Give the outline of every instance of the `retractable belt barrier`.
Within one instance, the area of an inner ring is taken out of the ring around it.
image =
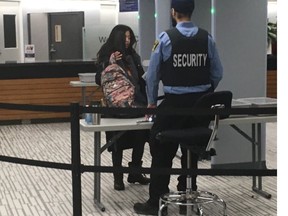
[[[85,113],[89,113],[112,114],[147,114],[176,115],[191,115],[192,112],[194,116],[195,115],[219,114],[221,115],[225,114],[236,115],[248,115],[271,114],[277,114],[277,107],[264,107],[234,108],[213,110],[209,109],[182,108],[123,108],[119,108],[97,107],[85,107],[79,106],[79,114]],[[31,111],[57,112],[67,112],[71,111],[71,106],[41,105],[19,104],[4,103],[0,103],[0,109],[24,110]]]
[[[183,174],[202,175],[217,176],[215,175],[230,176],[277,176],[277,169],[198,169],[192,170],[172,168],[143,168],[123,167],[117,168],[109,166],[86,166],[81,164],[80,149],[80,131],[79,118],[82,113],[120,114],[141,114],[182,115],[204,115],[218,114],[243,115],[255,115],[268,114],[273,115],[277,114],[277,108],[275,107],[232,108],[215,110],[209,109],[177,108],[170,109],[148,108],[117,108],[95,107],[83,107],[78,104],[80,103],[73,103],[69,106],[58,106],[38,105],[22,104],[0,103],[0,109],[25,110],[34,111],[57,112],[70,112],[71,134],[72,164],[59,163],[35,160],[12,157],[0,155],[0,161],[20,164],[48,168],[68,170],[72,170],[73,210],[73,216],[82,216],[81,195],[81,174],[85,172],[104,172],[111,173],[115,172],[124,173],[138,173],[149,174],[153,173],[178,175]]]

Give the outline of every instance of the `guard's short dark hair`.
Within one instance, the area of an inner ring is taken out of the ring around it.
[[[172,0],[171,4],[171,8],[174,8],[175,11],[182,14],[189,14],[191,16],[194,10],[195,6],[194,0]]]

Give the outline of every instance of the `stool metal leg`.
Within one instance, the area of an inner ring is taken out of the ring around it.
[[[192,180],[191,175],[187,175],[186,182],[186,195],[187,203],[192,203],[194,201],[190,199],[187,199],[190,195],[192,192]],[[190,169],[191,168],[190,163],[191,165],[191,154],[190,150],[187,150],[187,169]],[[189,207],[189,204],[186,207],[186,215],[189,216],[187,215],[192,215],[192,209],[190,205]]]
[[[197,207],[199,211],[199,216],[203,216],[203,210],[202,205],[197,205]],[[197,211],[197,210],[196,209],[196,211]]]
[[[168,203],[162,201],[161,197],[159,200],[159,205],[158,216],[162,216],[162,210],[169,205],[168,204]]]
[[[175,204],[180,206],[184,206],[186,209],[186,216],[190,216],[195,211],[194,207],[196,207],[196,211],[199,216],[203,216],[204,214],[203,209],[203,205],[211,203],[216,202],[221,204],[223,208],[223,216],[227,216],[227,207],[225,201],[221,199],[215,194],[211,193],[207,191],[197,191],[199,190],[193,191],[192,188],[192,175],[188,174],[186,180],[186,191],[179,191],[172,193],[163,194],[159,200],[159,207],[158,216],[162,216],[163,212],[163,209],[167,207],[170,204]],[[191,169],[191,153],[189,149],[187,149],[187,169]]]
[[[192,180],[191,175],[187,175],[186,182],[186,192],[191,192],[192,190]],[[187,169],[190,169],[191,168],[190,163],[191,165],[191,154],[190,150],[187,150]]]
[[[222,204],[223,208],[223,216],[227,216],[227,207],[226,202],[222,199],[218,198],[218,202],[220,202]]]
[[[187,211],[186,215],[188,216],[192,215],[192,210],[191,206],[187,205],[186,209],[187,209],[186,213]]]
[[[162,201],[160,197],[159,201],[159,205],[158,216],[161,216],[161,214],[164,204],[162,204]]]

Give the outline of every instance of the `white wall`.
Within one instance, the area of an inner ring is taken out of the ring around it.
[[[49,59],[49,52],[48,37],[49,39],[48,32],[48,18],[47,13],[33,13],[29,15],[30,17],[31,40],[35,46],[35,56],[36,56],[35,60],[40,61]]]
[[[40,13],[59,12],[80,11],[84,11],[85,15],[85,28],[84,53],[84,57],[89,58],[94,58],[99,48],[108,36],[114,25],[120,23],[130,25],[137,37],[139,34],[138,21],[138,12],[129,12],[119,13],[119,0],[0,0],[1,1],[18,1],[22,3],[20,5],[22,16],[20,20],[23,21],[23,26],[20,27],[20,44],[23,46],[28,43],[27,13]],[[277,1],[268,0],[268,13],[269,21],[275,22],[277,16]],[[149,42],[142,38],[145,42],[145,49],[147,46],[147,50],[144,51],[146,59],[151,51],[155,37],[155,35],[151,35]],[[151,23],[151,29],[155,30],[155,23]],[[207,26],[200,26],[210,30],[210,24]],[[152,11],[151,16],[154,20],[154,11]],[[144,5],[146,0],[139,0]],[[208,17],[200,14],[204,19]],[[202,4],[201,1],[197,1],[197,4]],[[197,17],[197,12],[193,15]],[[137,48],[138,50],[139,44]]]
[[[19,2],[14,1],[8,2],[3,2],[0,0],[0,62],[3,63],[7,61],[19,61],[21,58],[20,54],[22,51],[22,37],[20,37],[22,34],[22,29],[20,24],[22,20],[18,18],[21,17],[21,13],[19,10]],[[6,14],[11,14],[15,15],[16,33],[16,47],[10,48],[5,48],[4,33],[3,31],[4,27],[4,23],[3,16]]]
[[[271,22],[276,23],[277,21],[277,1],[269,1],[268,4],[268,21]]]
[[[40,13],[46,14],[53,12],[61,12],[84,11],[84,15],[85,29],[83,33],[84,37],[83,42],[83,57],[87,59],[91,59],[96,57],[96,54],[101,46],[106,40],[110,33],[113,27],[117,24],[125,24],[131,27],[138,38],[138,12],[119,12],[119,1],[117,0],[55,0],[22,0],[21,5],[23,16],[23,38],[24,44],[28,44],[28,31],[27,14]],[[48,50],[41,49],[39,50],[36,45],[35,49],[39,52],[47,52]],[[42,58],[39,60],[43,60],[42,57],[46,55],[45,53],[39,54]],[[44,44],[49,42],[43,41]],[[37,54],[36,59],[37,61]]]

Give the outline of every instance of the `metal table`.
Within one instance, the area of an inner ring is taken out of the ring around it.
[[[101,132],[110,131],[144,130],[152,128],[152,122],[143,122],[144,117],[140,118],[126,119],[106,118],[101,119],[100,125],[91,125],[86,123],[84,119],[80,120],[80,126],[81,130],[88,132],[94,132],[94,166],[101,166],[101,154],[107,147],[107,145],[101,146]],[[251,142],[252,146],[252,162],[254,163],[261,162],[262,158],[261,157],[261,124],[271,122],[277,122],[277,115],[264,115],[250,116],[240,115],[238,116],[230,116],[230,118],[220,120],[219,125],[229,125],[239,133]],[[94,201],[97,206],[103,211],[105,211],[105,207],[101,202],[101,180],[100,173],[94,173]],[[267,198],[271,198],[271,195],[266,192],[262,190],[262,176],[254,176],[252,190],[261,195]],[[235,125],[251,124],[251,136],[244,132]],[[236,107],[241,106],[251,106],[247,102],[243,102],[235,100],[233,100],[232,106]]]
[[[107,145],[101,146],[101,131],[120,131],[135,130],[139,130],[150,129],[153,123],[149,122],[144,122],[138,123],[136,122],[144,120],[143,116],[142,118],[124,119],[106,118],[102,118],[101,121],[100,125],[91,125],[86,123],[84,119],[80,120],[80,127],[83,131],[94,132],[94,165],[96,166],[100,166],[101,164],[101,153],[108,147]],[[104,206],[101,202],[101,180],[100,173],[94,173],[94,203],[102,210],[100,211],[105,211],[105,207]]]

